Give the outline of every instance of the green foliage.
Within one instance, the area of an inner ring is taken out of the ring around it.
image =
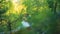
[[[24,34],[26,33],[27,34],[31,33],[32,34],[32,31],[33,33],[37,34],[37,32],[40,32],[40,31],[36,31],[38,29],[40,30],[41,29],[42,31],[46,31],[46,34],[54,34],[54,32],[57,31],[55,29],[56,28],[56,25],[57,23],[56,23],[56,15],[53,12],[54,12],[53,9],[54,8],[54,2],[55,2],[55,0],[24,0],[24,2],[22,4],[28,8],[26,8],[26,12],[28,12],[26,14],[30,14],[28,16],[26,16],[27,21],[32,24],[31,26],[32,27],[32,30],[31,31],[27,31],[28,30],[23,28],[23,30],[22,31],[20,30],[23,33],[24,32]],[[17,14],[11,14],[9,16],[6,16],[4,17],[5,18],[7,19],[7,21],[9,21],[11,23],[12,30],[17,28],[18,26],[23,27],[21,26],[21,22],[23,17],[24,17],[25,14],[21,14],[24,13],[24,10],[23,9],[20,15],[17,15]],[[2,12],[4,12],[5,13],[5,10],[6,8],[4,8],[0,10],[0,14],[2,14]],[[4,4],[3,7],[7,7],[9,5],[5,3],[3,3],[3,1],[0,2]],[[5,27],[6,29],[7,25],[5,25],[3,28]],[[1,11],[1,10],[4,10],[4,11]],[[0,31],[3,31],[2,29]],[[7,5],[7,6],[4,6]],[[7,11],[8,9],[6,10]],[[7,2],[8,3],[8,2]],[[60,9],[60,8],[59,8]],[[6,27],[5,26],[6,26]],[[24,31],[25,30],[25,31]],[[36,31],[36,32],[35,32]]]
[[[11,6],[10,7],[11,1],[7,0],[0,0],[0,14],[2,14],[6,12],[7,12],[7,11]]]
[[[56,30],[52,28],[55,28],[56,22],[55,22],[56,18],[55,18],[56,16],[54,16],[54,14],[52,10],[54,7],[53,7],[54,1],[52,1],[52,0],[48,1],[46,0],[44,1],[44,0],[41,1],[35,0],[32,1],[32,0],[28,0],[23,3],[24,5],[27,6],[27,9],[26,9],[27,11],[26,11],[28,14],[32,16],[30,18],[27,18],[30,23],[33,23],[32,27],[34,28],[35,27],[41,29],[42,31],[49,31],[49,33],[48,32],[46,32],[48,34],[50,33],[50,34],[52,34],[52,30],[54,32],[53,30]],[[35,10],[32,9],[36,8]],[[55,23],[55,24],[54,24]]]

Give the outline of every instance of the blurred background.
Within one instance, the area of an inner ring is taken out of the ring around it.
[[[0,34],[60,34],[60,0],[0,0]]]

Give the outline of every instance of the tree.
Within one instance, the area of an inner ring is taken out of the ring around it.
[[[2,28],[1,27],[2,31],[0,31],[0,32],[4,32],[5,30],[7,30],[7,24],[4,24],[4,23],[7,23],[7,19],[5,19],[6,18],[6,15],[2,15],[8,11],[8,9],[10,9],[11,6],[11,1],[10,0],[0,0],[0,21],[2,24],[0,25]],[[8,23],[8,25],[10,25],[10,23]],[[6,28],[4,29],[4,28]],[[5,22],[6,21],[6,22]],[[9,27],[10,27],[10,26]]]
[[[8,10],[10,6],[9,6],[11,2],[8,0],[0,0],[0,14],[2,14],[6,12],[8,11],[6,10]]]
[[[45,33],[48,34],[48,32],[47,31],[49,31],[50,34],[52,34],[52,32],[51,32],[53,28],[55,28],[55,26],[50,26],[50,25],[56,25],[56,24],[52,24],[55,23],[54,21],[57,20],[54,18],[54,14],[52,13],[53,5],[54,3],[53,3],[54,1],[49,1],[49,3],[47,2],[47,0],[44,1],[44,0],[40,1],[39,0],[34,0],[32,1],[32,0],[27,0],[23,3],[25,6],[27,6],[26,11],[30,15],[32,16],[30,18],[27,18],[29,22],[32,22],[34,24],[33,27],[37,28],[38,29],[38,28],[41,29],[42,31],[46,31]],[[51,21],[52,20],[52,18],[55,19],[54,21]],[[52,8],[50,9],[50,8]],[[48,21],[46,22],[46,21]],[[51,3],[50,3],[51,2]],[[49,3],[50,3],[50,4]],[[36,30],[36,29],[35,29]],[[39,32],[40,32],[40,31]]]

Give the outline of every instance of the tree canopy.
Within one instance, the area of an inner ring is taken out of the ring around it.
[[[0,1],[0,23],[1,24],[0,27],[2,27],[2,28],[0,28],[0,32],[4,31],[5,33],[6,31],[8,32],[8,31],[16,30],[18,27],[21,27],[21,29],[17,32],[16,33],[19,33],[20,32],[20,34],[37,34],[38,33],[38,34],[42,34],[44,32],[45,34],[55,34],[55,32],[57,32],[57,26],[58,26],[57,23],[59,23],[57,21],[59,18],[58,17],[60,16],[59,12],[60,13],[60,8],[59,7],[60,7],[60,0],[16,0],[16,1],[14,0],[12,1],[12,0],[2,0]],[[31,26],[31,30],[26,29],[22,28],[22,25],[21,22],[22,22],[23,17],[25,17]],[[20,1],[18,2],[18,1]],[[1,23],[2,23],[2,24]],[[42,33],[41,32],[42,32]]]

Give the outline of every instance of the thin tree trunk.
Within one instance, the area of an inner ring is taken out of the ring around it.
[[[12,23],[8,22],[8,28],[10,32],[10,34],[11,34],[11,24]]]
[[[53,10],[55,15],[57,14],[56,7],[57,9],[57,1],[56,3],[55,1]]]

